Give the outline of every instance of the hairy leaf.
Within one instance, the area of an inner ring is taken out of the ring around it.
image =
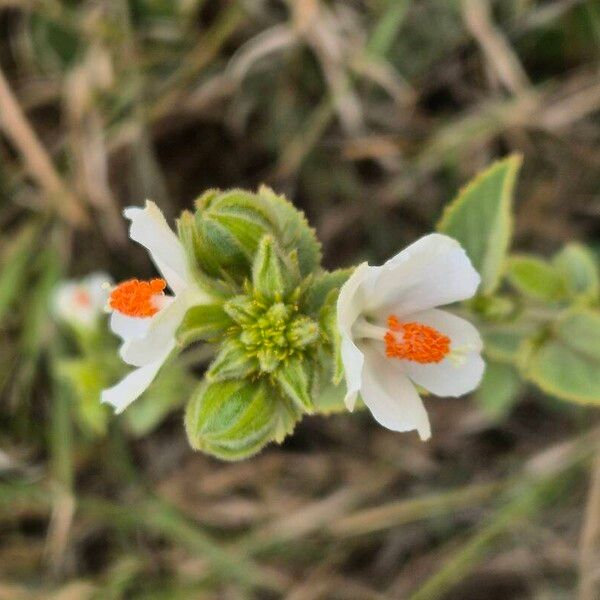
[[[566,290],[563,278],[559,270],[549,263],[538,257],[529,255],[515,255],[510,257],[507,264],[507,277],[511,284],[523,294],[532,298],[549,302],[555,302],[564,298]]]
[[[548,393],[573,402],[600,404],[600,312],[589,309],[577,309],[568,313],[555,323],[550,336],[539,344],[533,345],[524,360],[524,372],[526,377]]]
[[[460,192],[458,196],[448,205],[437,227],[439,231],[453,237],[461,243],[482,278],[480,293],[491,294],[499,284],[503,265],[510,241],[512,229],[512,197],[517,173],[521,164],[521,156],[513,155],[505,159],[497,162],[480,174]]]

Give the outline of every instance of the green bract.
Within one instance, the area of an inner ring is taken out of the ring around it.
[[[186,428],[190,442],[194,447],[226,460],[238,459],[255,453],[270,441],[281,441],[303,414],[332,411],[341,406],[341,387],[333,383],[337,338],[334,325],[336,292],[350,273],[345,271],[329,273],[320,268],[320,246],[302,214],[283,198],[263,186],[256,194],[240,190],[206,192],[196,203],[196,213],[184,213],[179,222],[179,235],[186,250],[190,266],[200,286],[210,291],[216,300],[214,304],[195,306],[189,309],[178,331],[178,341],[182,347],[201,340],[215,344],[215,356],[207,370],[201,388],[189,403],[186,415]]]

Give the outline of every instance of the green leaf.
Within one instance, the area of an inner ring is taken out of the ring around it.
[[[334,381],[334,374],[336,366],[333,358],[330,352],[321,348],[315,361],[315,376],[313,377],[312,396],[314,404],[314,413],[319,414],[328,415],[347,411],[344,401],[346,390],[345,384],[341,383],[336,384]]]
[[[100,395],[102,390],[107,384],[105,370],[96,361],[82,358],[80,359],[62,359],[57,364],[57,375],[68,383],[72,390],[75,402],[74,406],[78,422],[83,431],[94,436],[101,436],[105,434],[110,413],[106,405],[100,404]]]
[[[474,312],[482,316],[487,321],[493,321],[500,322],[504,321],[515,314],[517,306],[513,298],[497,294],[490,296],[477,296],[467,303],[468,307]]]
[[[286,395],[305,413],[312,413],[314,408],[310,392],[310,376],[307,361],[298,359],[290,359],[281,364],[276,371],[274,376],[282,391]]]
[[[537,331],[535,326],[527,323],[517,323],[512,323],[493,325],[482,329],[482,334],[484,341],[485,354],[494,361],[510,364],[517,364],[522,346],[526,341],[536,335]]]
[[[272,221],[276,223],[277,238],[278,242],[286,252],[297,250],[298,254],[298,259],[301,275],[305,277],[319,268],[321,260],[321,246],[317,239],[314,229],[310,227],[303,213],[299,211],[283,196],[278,195],[271,189],[263,185],[258,189],[258,195],[268,210]]]
[[[315,404],[314,412],[317,414],[327,415],[347,412],[347,408],[344,402],[346,391],[346,386],[341,383],[336,385],[336,384],[330,381],[324,384],[320,389],[318,396],[315,396],[314,404]]]
[[[295,283],[290,277],[290,272],[279,254],[277,246],[275,242],[271,236],[264,236],[259,246],[258,251],[254,260],[252,271],[252,281],[254,290],[261,298],[278,301],[287,297],[292,290]]]
[[[226,313],[222,304],[207,304],[194,306],[187,311],[182,322],[177,331],[176,337],[179,344],[185,346],[200,340],[205,340],[212,341],[223,335],[234,323],[233,319]]]
[[[496,421],[506,417],[517,400],[522,389],[522,381],[518,372],[513,366],[492,361],[489,361],[486,366],[486,370],[481,383],[475,395],[475,400],[489,417]]]
[[[476,270],[480,273],[482,280],[480,294],[491,294],[498,286],[505,257],[509,246],[512,230],[512,198],[517,174],[521,164],[521,156],[513,155],[497,162],[481,173],[459,193],[457,197],[447,206],[436,229],[454,238],[464,247]]]
[[[528,353],[523,360],[525,377],[537,385],[544,391],[555,396],[574,402],[600,404],[600,312],[589,309],[578,309],[569,312],[555,323],[549,336],[540,343],[531,345]]]
[[[353,269],[340,269],[335,271],[322,273],[316,276],[311,280],[307,290],[302,301],[303,312],[307,314],[316,314],[320,311],[329,295],[334,290],[339,290],[352,273]]]
[[[535,299],[550,302],[557,302],[564,298],[566,292],[563,278],[558,270],[551,264],[538,257],[529,255],[512,255],[507,263],[507,277],[511,284],[523,294]]]
[[[553,263],[563,278],[566,291],[571,299],[594,302],[598,301],[600,293],[600,280],[597,263],[594,256],[590,250],[581,244],[572,243],[565,246],[553,259]]]
[[[230,379],[243,379],[257,371],[259,366],[256,357],[249,356],[243,345],[236,341],[228,340],[222,346],[206,374],[208,381],[222,381]]]
[[[329,293],[322,306],[320,314],[320,326],[321,330],[324,334],[324,343],[330,347],[330,351],[333,357],[333,367],[330,380],[336,387],[342,381],[344,374],[344,368],[341,353],[341,337],[337,323],[337,300],[339,293],[337,289],[332,289]]]
[[[270,441],[277,441],[278,437],[290,431],[297,417],[293,417],[276,393],[265,382],[229,381],[215,384],[202,384],[187,406],[185,418],[185,426],[189,441],[192,447],[210,454],[224,460],[239,460],[257,453]]]

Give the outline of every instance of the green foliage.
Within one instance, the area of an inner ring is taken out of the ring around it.
[[[235,288],[230,280],[217,279],[211,275],[219,272],[219,267],[213,254],[204,250],[194,216],[190,211],[183,211],[177,222],[179,238],[186,252],[189,268],[198,286],[206,292],[217,298],[222,298],[232,293]]]
[[[259,370],[260,366],[258,358],[247,352],[245,346],[237,340],[227,340],[222,345],[219,351],[206,374],[209,381],[224,381],[230,379],[244,379]]]
[[[600,404],[600,312],[588,309],[576,309],[561,316],[552,324],[549,332],[539,342],[533,341],[525,348],[522,360],[523,371],[526,377],[548,393],[575,402]]]
[[[508,415],[510,410],[518,399],[519,394],[523,387],[522,379],[518,371],[511,365],[491,360],[487,363],[485,373],[481,383],[475,395],[475,399],[489,417],[494,420],[500,420]]]
[[[300,358],[296,358],[285,361],[281,367],[275,372],[275,378],[281,390],[291,401],[295,403],[302,412],[308,413],[312,413],[314,406],[311,394],[311,387],[310,382],[311,376],[309,364]]]
[[[586,248],[579,244],[569,244],[556,254],[550,262],[538,257],[527,255],[513,255],[508,262],[507,269],[508,279],[521,293],[535,299],[548,302],[576,302],[580,304],[587,304],[597,302],[599,296],[600,282],[597,265],[593,254]]]
[[[473,264],[482,277],[481,294],[492,294],[499,286],[505,256],[509,246],[512,227],[512,198],[516,177],[521,164],[520,156],[515,155],[499,161],[480,174],[460,192],[458,196],[447,206],[438,225],[438,230],[458,240],[465,249]]]
[[[510,364],[517,364],[520,350],[524,342],[536,334],[537,329],[535,325],[518,321],[495,324],[483,328],[482,332],[485,344],[485,350],[487,355],[495,361]]]
[[[523,294],[535,299],[548,302],[555,302],[564,298],[566,291],[561,273],[551,264],[535,256],[521,255],[514,255],[507,262],[507,273],[508,279],[513,286]]]
[[[258,193],[209,191],[197,201],[196,217],[181,217],[180,234],[187,238],[195,261],[214,281],[233,282],[237,293],[225,294],[224,303],[190,309],[178,334],[182,345],[199,339],[215,341],[220,347],[207,373],[208,382],[234,385],[232,407],[252,393],[263,417],[267,412],[263,390],[270,389],[273,414],[278,406],[293,406],[297,414],[328,413],[344,410],[343,366],[340,357],[336,315],[337,295],[352,270],[325,272],[319,268],[320,250],[312,232],[301,215],[283,199],[264,187]],[[598,271],[592,254],[582,246],[570,244],[549,261],[533,255],[519,254],[508,256],[512,227],[512,197],[521,159],[515,155],[495,163],[466,186],[446,209],[437,229],[459,240],[483,278],[479,296],[464,305],[482,329],[489,365],[476,399],[493,420],[507,415],[527,380],[564,399],[590,403],[598,400],[597,377],[599,360],[592,342],[597,314],[591,306],[598,300]],[[211,439],[211,453],[231,459],[250,455],[273,436],[258,426],[258,419],[247,417],[254,425],[245,442],[234,448],[233,437]],[[202,422],[208,416],[195,410],[196,438],[205,438]],[[585,329],[574,338],[564,335],[567,328]],[[213,387],[204,406],[217,406]],[[570,306],[590,306],[586,313],[569,310]],[[514,293],[501,286],[507,281]]]
[[[83,431],[92,436],[103,436],[106,432],[110,412],[108,408],[100,403],[100,393],[108,384],[105,370],[96,362],[88,358],[75,358],[61,360],[57,366],[57,375],[65,380],[71,387],[74,406],[79,424]]]
[[[318,311],[326,302],[328,295],[332,292],[338,291],[352,273],[352,269],[339,269],[332,272],[325,272],[318,275],[310,282],[310,286],[303,299],[303,309],[310,313]]]
[[[550,260],[527,254],[517,254],[507,257],[512,226],[511,200],[517,172],[521,162],[519,156],[513,156],[496,163],[475,178],[446,209],[438,226],[439,230],[456,238],[465,248],[474,265],[482,275],[481,296],[467,303],[466,307],[479,323],[485,343],[485,352],[489,360],[488,368],[476,398],[486,412],[498,419],[505,415],[517,397],[523,380],[533,383],[546,392],[565,400],[583,403],[600,403],[600,313],[597,308],[600,284],[597,263],[592,253],[581,244],[568,244]],[[510,295],[498,293],[504,278],[515,292]]]
[[[597,303],[600,296],[600,279],[598,267],[594,256],[591,251],[581,244],[572,243],[565,246],[553,259],[553,264],[562,277],[563,283],[567,294],[571,299],[585,303]]]
[[[311,391],[314,404],[314,413],[326,415],[347,411],[344,401],[346,392],[346,386],[341,382],[343,378],[343,368],[337,362],[337,355],[334,349],[334,354],[332,357],[332,352],[322,348],[319,352],[316,358],[313,381],[313,387]]]
[[[222,335],[234,322],[230,316],[226,313],[222,304],[205,304],[191,307],[187,312],[177,332],[177,338],[180,345],[185,346],[197,341],[210,341]]]

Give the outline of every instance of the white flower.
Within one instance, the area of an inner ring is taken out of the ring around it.
[[[458,242],[442,234],[431,234],[420,239],[379,267],[372,267],[365,263],[359,266],[341,289],[337,305],[337,321],[341,339],[341,351],[347,387],[345,402],[348,409],[353,410],[358,393],[377,421],[387,428],[397,431],[417,430],[422,440],[430,438],[431,431],[427,413],[414,383],[439,396],[458,396],[473,390],[480,382],[484,369],[481,338],[473,325],[463,319],[435,307],[470,298],[475,293],[481,279]]]
[[[153,202],[147,201],[145,208],[131,207],[125,209],[124,216],[131,221],[129,237],[144,246],[164,279],[155,279],[148,281],[133,279],[122,283],[112,290],[107,306],[112,312],[110,324],[112,329],[123,341],[119,355],[128,364],[137,367],[114,386],[102,392],[102,402],[112,405],[117,413],[121,412],[143,393],[153,380],[175,346],[175,333],[185,314],[191,306],[210,302],[210,298],[196,286],[189,271],[184,249],[176,235],[169,227],[161,211]],[[174,295],[165,295],[163,291],[168,284]]]
[[[103,314],[112,280],[110,276],[103,272],[95,272],[79,280],[70,280],[62,282],[58,285],[53,295],[52,306],[54,315],[59,319],[74,326],[88,329],[96,327],[98,318]]]

